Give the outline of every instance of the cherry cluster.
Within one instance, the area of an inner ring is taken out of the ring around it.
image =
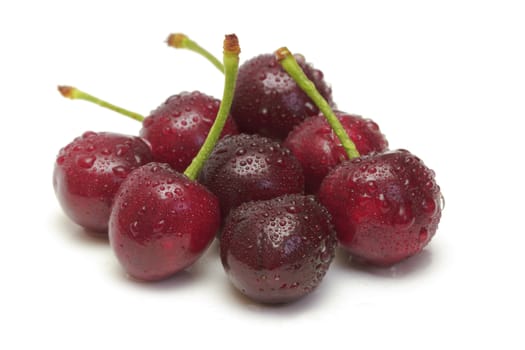
[[[338,244],[357,262],[379,266],[390,266],[418,253],[427,245],[436,232],[442,211],[442,196],[433,171],[407,150],[389,150],[387,141],[375,121],[334,109],[332,93],[321,72],[284,47],[271,54],[260,55],[239,65],[240,44],[234,34],[225,36],[222,62],[183,34],[171,34],[167,42],[170,46],[189,49],[207,57],[225,76],[222,101],[197,91],[184,92],[170,97],[147,117],[118,107],[72,87],[60,85],[59,90],[66,97],[90,101],[142,122],[139,137],[106,132],[87,132],[60,150],[55,163],[53,183],[58,200],[68,218],[91,232],[109,236],[110,245],[122,267],[133,278],[150,281],[166,278],[192,265],[203,253],[215,238],[219,239],[221,263],[234,286],[250,298],[265,303],[289,302],[305,295],[318,286],[332,262]]]

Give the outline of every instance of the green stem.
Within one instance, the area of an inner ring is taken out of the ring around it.
[[[312,100],[323,114],[339,139],[349,158],[350,159],[358,158],[360,155],[353,141],[349,137],[339,120],[333,112],[329,104],[317,90],[313,82],[309,80],[289,50],[285,46],[275,52],[276,57],[282,66],[301,88]]]
[[[230,109],[232,104],[236,81],[239,62],[239,56],[240,50],[237,37],[234,34],[226,35],[224,42],[224,52],[223,59],[225,70],[224,86],[223,95],[219,110],[216,118],[212,126],[204,143],[195,157],[184,173],[190,180],[196,180],[206,160],[207,160],[219,138],[225,123],[228,117]]]
[[[101,106],[121,114],[141,122],[144,120],[144,116],[117,106],[97,98],[74,87],[68,86],[58,86],[59,91],[65,98],[84,100]]]
[[[180,33],[176,33],[170,35],[167,40],[168,45],[175,48],[184,48],[197,53],[204,57],[214,65],[218,69],[223,73],[225,69],[223,63],[219,60],[212,54],[199,45],[184,34]]]

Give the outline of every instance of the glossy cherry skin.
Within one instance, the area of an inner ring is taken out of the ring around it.
[[[254,134],[250,135],[241,134],[227,137],[219,141],[202,169],[199,181],[219,198],[223,219],[228,214],[230,210],[247,201],[269,199],[286,194],[299,193],[304,193],[304,177],[300,163],[280,142]]]
[[[254,300],[263,303],[282,303],[294,301],[314,290],[322,280],[333,259],[337,242],[328,211],[312,196],[295,194],[278,197],[270,200],[245,203],[232,211],[226,221],[220,241],[220,255],[223,266],[230,280],[239,291]]]
[[[283,140],[294,126],[298,124],[308,117],[317,115],[319,111],[315,105],[288,74],[283,69],[273,54],[264,54],[246,61],[239,69],[235,93],[231,111],[231,115],[235,120],[241,132],[250,133],[255,133],[277,139]],[[315,85],[323,97],[332,104],[331,88],[325,83],[322,72],[307,64],[302,56],[296,55],[297,61],[308,77]]]
[[[142,138],[113,133],[101,132],[86,132],[65,147],[61,149],[56,159],[53,176],[53,186],[58,200],[65,214],[74,222],[90,231],[103,234],[107,233],[110,210],[115,195],[120,185],[132,170],[151,161],[152,157],[149,145]]]
[[[184,92],[170,97],[144,120],[140,135],[152,145],[152,153],[155,161],[170,164],[175,170],[182,172],[187,168],[201,147],[216,117],[221,101],[197,91],[192,92]],[[237,126],[231,117],[229,117],[220,136],[238,134]]]
[[[331,169],[343,161],[349,159],[338,138],[322,114],[307,119],[293,129],[282,144],[291,151],[301,164],[304,172],[305,180],[305,193],[316,194],[321,182]],[[362,156],[374,152],[382,152],[388,148],[388,142],[375,122],[357,115],[348,114],[340,111],[334,111],[351,140],[355,143],[357,149]]]
[[[218,199],[202,185],[189,179],[184,175],[174,170],[167,163],[150,163],[133,171],[126,179],[116,195],[113,209],[110,216],[109,237],[111,246],[120,263],[128,274],[136,279],[151,281],[166,278],[190,266],[200,257],[212,241],[220,227],[220,213]]]
[[[420,252],[429,242],[436,232],[441,216],[441,194],[439,186],[436,184],[434,172],[424,165],[420,159],[405,150],[396,150],[355,159],[341,163],[323,180],[318,195],[320,201],[328,210],[332,216],[340,244],[358,261],[380,266],[390,266]]]

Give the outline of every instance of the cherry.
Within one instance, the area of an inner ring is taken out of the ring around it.
[[[441,217],[441,195],[439,186],[435,182],[434,173],[418,158],[404,150],[370,154],[361,158],[359,153],[326,102],[302,73],[288,49],[282,48],[275,53],[282,65],[311,97],[321,110],[345,147],[350,161],[346,161],[335,167],[322,181],[318,194],[319,200],[328,210],[332,216],[340,244],[354,256],[356,260],[382,266],[389,266],[420,252],[435,234]]]
[[[389,152],[367,156],[343,163],[335,168],[324,180],[319,191],[319,199],[327,208],[332,215],[340,244],[357,260],[381,266],[388,266],[396,263],[421,251],[428,243],[436,232],[441,215],[441,195],[439,186],[435,182],[434,172],[427,167],[419,158],[404,150],[397,150]]]
[[[304,192],[304,178],[302,169],[300,164],[287,148],[283,147],[279,142],[256,134],[249,135],[241,134],[224,138],[220,140],[205,164],[200,175],[200,181],[218,197],[221,205],[221,213],[224,218],[229,211],[244,202],[255,200],[270,199],[281,195]]]
[[[139,134],[151,144],[153,159],[158,162],[166,162],[178,171],[184,171],[201,147],[219,110],[220,100],[199,92],[184,92],[170,97],[147,117],[111,104],[73,87],[60,85],[59,89],[63,96],[73,99],[80,99],[95,103],[139,121],[144,121]],[[238,134],[238,129],[232,118],[228,118],[221,136]]]
[[[273,138],[284,139],[294,126],[298,124],[308,117],[317,115],[319,111],[309,98],[285,72],[272,54],[264,54],[248,60],[240,67],[238,81],[231,112],[241,132],[250,133],[256,133]],[[303,56],[297,56],[299,63],[307,75],[315,84],[325,98],[331,102],[331,88],[324,82],[322,72],[307,64]]]
[[[301,163],[305,178],[305,189],[307,193],[315,194],[318,190],[321,182],[331,169],[344,160],[348,158],[336,135],[323,115],[319,115],[307,119],[293,129],[283,143]],[[388,146],[388,142],[375,122],[357,115],[348,114],[340,111],[334,111],[336,115],[351,139],[355,141],[356,149],[363,155],[373,152],[380,152],[386,150]]]
[[[219,204],[217,198],[203,186],[171,168],[168,164],[154,162],[141,167],[132,172],[124,182],[115,199],[115,206],[110,217],[110,243],[119,261],[129,275],[142,280],[157,280],[165,278],[193,264],[202,254],[214,238],[220,226]]]
[[[226,221],[220,241],[220,255],[223,266],[234,286],[247,296],[257,301],[267,303],[282,303],[296,300],[314,290],[322,280],[334,256],[337,243],[329,215],[325,208],[317,202],[313,196],[294,194],[287,195],[264,201],[255,201],[242,204],[231,212]]]
[[[183,171],[189,165],[203,143],[217,114],[220,104],[219,100],[194,90],[192,93],[184,92],[170,97],[144,120],[140,135],[151,143],[154,161],[169,163],[176,171]],[[232,118],[228,118],[222,132],[221,137],[238,134],[237,126]]]
[[[225,75],[224,96],[214,123],[203,145],[188,168],[181,174],[165,164],[157,163],[150,163],[131,172],[121,185],[115,200],[109,223],[109,237],[111,246],[120,263],[129,275],[140,280],[156,280],[165,278],[191,265],[202,254],[212,241],[220,227],[220,212],[218,199],[202,185],[195,181],[205,161],[208,157],[217,141],[227,119],[233,96],[238,66],[240,48],[236,35],[226,35],[224,43],[224,55]]]
[[[82,136],[76,138],[59,152],[55,164],[53,176],[53,184],[56,196],[63,210],[71,220],[90,231],[101,233],[107,232],[110,209],[116,192],[127,175],[135,168],[152,161],[150,146],[141,138],[113,133],[105,133],[85,132]]]

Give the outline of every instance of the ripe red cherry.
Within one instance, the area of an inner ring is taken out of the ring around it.
[[[119,261],[130,276],[143,280],[158,280],[169,276],[193,264],[202,254],[214,238],[220,226],[220,214],[218,199],[203,186],[174,170],[164,163],[150,163],[133,171],[125,180],[115,199],[114,207],[111,213],[109,235],[111,245]]]
[[[301,90],[290,76],[282,69],[274,55],[270,54],[264,54],[247,61],[240,67],[237,85],[231,112],[241,132],[250,133],[257,133],[261,135],[279,139],[284,139],[294,126],[298,124],[308,117],[317,115],[319,110],[306,94]],[[323,73],[305,62],[304,57],[297,55],[296,57],[306,74],[314,83],[324,98],[332,103],[330,87],[323,81]]]
[[[220,100],[196,91],[190,93],[184,92],[170,97],[144,120],[140,135],[152,145],[152,153],[155,161],[168,163],[177,171],[184,171],[198,152],[204,141],[216,117],[220,104]],[[237,126],[232,118],[228,118],[220,137],[238,134]]]
[[[218,142],[214,150],[204,165],[199,180],[219,198],[222,216],[226,216],[230,210],[247,201],[269,199],[286,194],[299,193],[304,193],[304,178],[302,169],[300,164],[290,152],[278,142],[255,134],[249,135],[241,134],[224,138]]]
[[[339,242],[356,260],[380,266],[389,266],[420,252],[428,243],[436,232],[441,215],[441,195],[439,186],[435,182],[434,172],[424,165],[420,159],[405,150],[398,150],[379,154],[366,156],[342,163],[338,166],[323,180],[318,195],[320,201],[332,215]]]
[[[349,159],[337,136],[323,115],[319,115],[307,119],[293,129],[282,144],[291,151],[301,164],[304,172],[306,193],[315,194],[318,190],[321,182],[331,169],[344,160]],[[388,142],[376,123],[369,119],[365,119],[359,116],[345,113],[340,111],[334,111],[348,135],[354,142],[358,151],[362,155],[387,150]]]
[[[93,232],[102,233],[107,232],[110,209],[115,195],[121,183],[132,170],[151,161],[152,157],[149,145],[141,138],[113,133],[104,133],[86,132],[65,147],[61,149],[56,159],[53,176],[53,185],[58,200],[63,210],[70,219],[79,225]]]
[[[314,197],[296,194],[283,196],[269,200],[244,203],[230,213],[224,227],[220,241],[220,253],[223,266],[234,286],[244,294],[257,301],[265,303],[281,303],[293,301],[307,294],[317,287],[322,280],[335,254],[336,240],[330,217],[325,208],[316,201]]]

